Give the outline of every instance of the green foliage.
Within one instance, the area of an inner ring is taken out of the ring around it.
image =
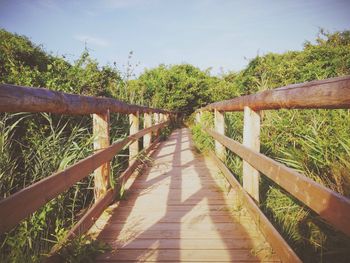
[[[186,64],[181,65],[168,66],[162,65],[154,69],[147,70],[136,80],[130,81],[129,86],[130,92],[132,93],[131,97],[136,97],[142,99],[142,101],[137,101],[138,103],[160,108],[164,108],[182,113],[183,114],[188,115],[198,108],[205,105],[211,100],[209,90],[212,83],[216,81],[207,72],[203,72],[194,66]]]
[[[244,70],[217,77],[211,76],[209,71],[203,71],[191,65],[185,64],[168,66],[164,65],[145,71],[138,79],[130,80],[132,70],[128,69],[127,77],[123,79],[120,72],[113,66],[101,66],[85,52],[73,63],[67,62],[64,57],[58,57],[47,53],[42,46],[33,44],[28,38],[16,35],[0,29],[0,83],[46,87],[50,89],[78,94],[113,97],[128,102],[177,111],[188,116],[195,110],[208,103],[295,83],[350,74],[350,31],[331,33],[321,30],[315,43],[305,42],[303,51],[291,51],[281,54],[270,53],[252,59]],[[279,111],[265,111],[262,118],[261,151],[268,156],[281,162],[320,183],[346,196],[350,197],[350,136],[348,129],[350,114],[348,110],[283,110]],[[62,117],[45,114],[1,114],[0,119],[0,193],[3,198],[83,158],[92,152],[91,117]],[[349,239],[335,231],[313,213],[263,176],[261,182],[262,208],[289,242],[294,247],[305,262],[335,260],[343,263],[349,256]],[[41,255],[47,253],[53,242],[57,242],[63,230],[71,227],[87,207],[93,197],[91,176],[51,201],[8,233],[0,237],[0,262],[38,262]],[[74,241],[62,251],[67,261],[88,261],[90,255],[105,248],[82,238]],[[228,113],[225,118],[227,135],[242,142],[243,120],[242,113]],[[115,141],[128,135],[129,121],[126,115],[113,114],[111,118],[111,140]],[[199,125],[192,125],[193,136],[197,147],[203,151],[213,148],[213,140],[202,131]],[[121,171],[127,166],[128,152],[123,151],[112,160],[112,186]],[[227,157],[227,165],[242,182],[242,160],[230,152]],[[204,113],[200,123],[213,128],[213,115]],[[186,122],[193,124],[193,115]],[[168,135],[168,129],[162,135]]]
[[[59,258],[63,262],[72,263],[95,262],[95,257],[98,255],[111,250],[110,246],[102,241],[94,240],[84,235],[71,240],[67,243],[65,243],[58,253]]]
[[[0,165],[1,169],[0,178],[0,193],[2,198],[6,197],[37,181],[65,168],[92,153],[92,122],[91,117],[72,117],[43,114],[0,114]],[[105,96],[123,96],[118,99],[129,101],[123,90],[125,83],[122,79],[118,70],[109,66],[99,67],[96,61],[91,58],[85,50],[80,58],[72,64],[68,63],[64,58],[56,57],[49,54],[40,46],[34,44],[25,37],[13,34],[0,29],[0,83],[5,83],[32,86],[41,86],[55,90],[86,95]],[[93,197],[92,184],[92,177],[90,176],[76,184],[68,190],[49,202],[44,206],[9,232],[0,236],[0,262],[39,262],[41,255],[48,252],[53,242],[57,242],[57,234],[64,229],[69,229],[84,212],[90,204]],[[111,140],[115,141],[126,134],[129,126],[127,116],[115,114],[111,119],[112,129]],[[118,174],[127,164],[127,152],[123,152],[112,161],[113,181],[117,179]]]
[[[261,152],[270,157],[281,162],[331,189],[349,197],[350,187],[350,170],[348,158],[350,151],[350,137],[348,126],[350,119],[350,112],[346,110],[282,110],[278,111],[264,111],[262,116],[261,139]],[[254,58],[242,72],[228,74],[222,78],[233,86],[233,96],[249,94],[290,84],[350,74],[350,31],[331,34],[321,31],[315,45],[306,41],[303,51],[295,51],[278,54],[271,53]],[[329,226],[309,209],[297,201],[263,176],[260,185],[262,202],[261,207],[305,262],[324,261],[346,262],[349,257],[350,239]],[[243,113],[226,113],[225,118],[227,135],[236,140],[242,142],[243,122]],[[229,152],[226,159],[227,165],[242,183],[242,160],[234,154]]]

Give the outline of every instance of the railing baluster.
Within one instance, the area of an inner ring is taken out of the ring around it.
[[[160,121],[160,114],[158,113],[154,113],[153,116],[154,117],[154,121],[155,125],[159,124],[160,123],[159,119]],[[158,137],[160,133],[160,130],[158,130],[153,134],[155,134],[155,138],[159,138]]]
[[[196,116],[195,114],[196,118],[196,123],[199,124],[200,122],[200,112],[196,112]]]
[[[137,133],[139,130],[139,114],[138,112],[136,113],[129,114],[130,131],[130,135]],[[129,163],[136,157],[139,151],[139,147],[138,140],[137,140],[129,145]]]
[[[260,152],[260,113],[254,111],[248,107],[244,107],[244,117],[243,140],[243,145],[257,152]],[[259,180],[260,178],[259,171],[254,168],[247,162],[243,160],[243,187],[259,204]]]
[[[214,111],[214,115],[215,131],[223,135],[225,135],[225,127],[224,116],[224,112],[221,112],[216,110]],[[226,151],[224,146],[219,142],[215,140],[215,152],[218,157],[223,161],[225,161]]]
[[[152,126],[152,117],[151,113],[144,113],[144,129]],[[143,141],[143,145],[144,149],[146,149],[150,146],[152,138],[152,132],[145,135],[144,134]]]
[[[93,142],[95,152],[105,148],[107,148],[110,144],[109,130],[110,122],[110,115],[108,110],[105,114],[93,114],[93,131],[94,140]],[[106,163],[102,165],[94,171],[94,193],[95,203],[102,196],[106,193],[110,185],[110,162],[106,162]]]

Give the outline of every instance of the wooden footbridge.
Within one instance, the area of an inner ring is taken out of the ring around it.
[[[215,151],[204,157],[194,149],[189,128],[174,129],[167,141],[159,142],[159,130],[181,120],[181,115],[168,111],[127,104],[113,99],[74,95],[40,89],[0,84],[0,112],[49,112],[59,114],[93,114],[94,147],[95,153],[62,171],[56,173],[0,201],[0,234],[8,231],[45,204],[76,183],[93,172],[95,201],[84,215],[68,233],[67,240],[88,231],[92,236],[109,244],[113,249],[97,257],[96,262],[276,262],[302,262],[259,209],[259,176],[266,176],[322,217],[326,221],[336,229],[350,236],[350,200],[260,153],[260,111],[284,109],[350,108],[350,76],[288,86],[211,104],[195,113],[198,123],[202,111],[214,111],[215,128],[203,127],[205,131],[215,139]],[[115,113],[130,114],[130,136],[110,145],[109,134],[109,115]],[[224,111],[244,111],[243,145],[225,136]],[[111,189],[109,162],[118,152],[129,146],[130,158],[129,167],[121,174],[115,187]],[[227,149],[232,151],[243,159],[243,187],[224,164]],[[150,156],[150,160],[146,166],[137,157],[141,152]],[[123,200],[116,200],[122,186],[128,189]],[[143,113],[143,129],[139,130],[139,117]],[[57,246],[48,261],[59,260],[55,255]],[[139,141],[143,136],[143,150],[139,150]]]

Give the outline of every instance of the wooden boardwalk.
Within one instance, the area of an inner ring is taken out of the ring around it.
[[[188,129],[179,129],[174,131],[168,140],[162,143],[153,155],[154,160],[152,166],[134,181],[124,200],[117,203],[108,208],[95,224],[93,231],[99,230],[98,239],[111,245],[112,250],[98,257],[97,262],[193,262],[274,262],[279,261],[246,211],[239,202],[236,193],[228,187],[227,183],[221,176],[219,170],[210,159],[199,154],[194,149]]]

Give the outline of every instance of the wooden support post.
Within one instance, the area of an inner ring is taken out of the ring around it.
[[[152,138],[152,132],[149,133],[143,136],[143,145],[144,149],[146,149],[150,146]],[[152,126],[152,117],[151,113],[144,113],[144,129]]]
[[[215,131],[223,135],[225,135],[225,130],[224,113],[216,110],[214,112],[214,117]],[[215,140],[215,152],[218,157],[223,161],[225,160],[226,153],[224,152],[226,151],[224,146],[222,144]]]
[[[138,112],[135,114],[129,114],[130,131],[130,135],[137,133],[139,130],[139,114]],[[130,144],[129,149],[129,164],[136,157],[139,152],[139,147],[138,140],[137,140]]]
[[[160,123],[160,117],[159,113],[155,113],[153,114],[154,116],[154,123],[155,125]],[[158,138],[159,134],[159,130],[158,130],[153,134],[155,134],[155,138]]]
[[[159,113],[154,113],[154,120],[155,124],[159,124]]]
[[[259,112],[254,111],[248,107],[244,107],[244,118],[243,141],[243,145],[257,152],[261,151],[260,150],[260,116]],[[243,187],[259,204],[259,171],[255,169],[249,164],[243,160]]]
[[[101,114],[93,114],[93,131],[94,139],[93,144],[95,152],[105,148],[106,148],[110,145],[109,130],[109,111],[105,112],[107,113]],[[94,171],[94,194],[95,202],[106,193],[110,185],[110,163],[108,162],[103,164],[98,168]]]
[[[196,123],[199,124],[200,122],[200,112],[196,112]]]

